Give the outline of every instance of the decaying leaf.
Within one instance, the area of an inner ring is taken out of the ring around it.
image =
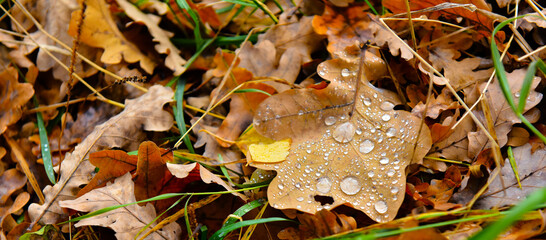
[[[16,69],[11,67],[9,67],[0,73],[0,92],[2,93],[0,99],[0,134],[6,130],[8,126],[18,121],[22,114],[21,107],[30,100],[34,93],[34,89],[30,83],[18,83],[18,73]]]
[[[115,22],[110,13],[109,8],[105,1],[101,0],[91,0],[86,2],[87,6],[85,15],[85,19],[82,26],[80,41],[90,46],[105,49],[100,59],[103,63],[110,64],[116,64],[120,63],[122,59],[129,63],[139,62],[141,67],[148,73],[152,73],[156,64],[147,56],[140,51],[137,46],[127,40],[117,27]],[[74,36],[76,35],[79,18],[82,10],[78,10],[73,13],[70,23],[69,33]]]
[[[161,19],[158,17],[151,14],[145,14],[139,10],[136,6],[125,0],[117,0],[117,3],[124,9],[126,14],[134,20],[145,24],[153,38],[153,41],[156,42],[155,48],[158,52],[163,54],[167,54],[165,61],[165,65],[174,72],[174,75],[178,75],[182,74],[185,69],[184,64],[185,66],[186,61],[180,55],[180,50],[171,43],[169,38],[175,35],[162,29],[158,25]]]
[[[509,205],[514,205],[523,200],[529,194],[543,187],[546,181],[546,149],[542,148],[537,150],[533,153],[531,151],[531,144],[527,144],[513,149],[514,156],[516,163],[522,188],[520,190],[511,165],[507,158],[501,169],[500,175],[497,178],[488,180],[493,180],[489,186],[487,192],[483,194],[482,199],[477,202],[476,206],[480,208],[487,209]],[[493,173],[490,178],[495,176]]]
[[[149,203],[145,206],[141,207],[137,204],[131,205],[95,216],[81,220],[75,224],[76,227],[85,226],[100,226],[110,228],[116,232],[116,239],[134,239],[137,233],[149,223],[153,221],[156,215],[153,205]],[[64,208],[68,208],[83,212],[90,212],[99,210],[107,207],[136,202],[134,191],[134,185],[131,179],[131,174],[128,173],[123,176],[115,180],[114,184],[108,183],[106,187],[93,190],[74,200],[68,200],[60,201],[59,205]],[[182,230],[178,224],[173,222],[164,227],[163,229],[155,232],[146,239],[177,239]],[[152,229],[155,223],[147,227],[144,233]]]
[[[165,131],[171,128],[173,123],[173,119],[172,115],[163,110],[163,105],[172,100],[173,94],[172,89],[156,85],[151,87],[147,93],[136,99],[126,100],[126,106],[123,112],[111,118],[106,122],[95,127],[94,131],[85,138],[75,149],[71,154],[67,154],[61,165],[61,170],[59,182],[53,186],[46,186],[43,191],[46,198],[46,203],[42,205],[32,204],[29,208],[29,214],[33,221],[39,220],[44,223],[48,224],[56,223],[59,218],[63,218],[67,216],[59,206],[57,201],[74,199],[81,186],[89,183],[94,173],[95,168],[86,158],[89,153],[104,149],[108,149],[116,147],[128,150],[135,150],[140,142],[146,137],[144,131]]]
[[[340,59],[333,59],[320,64],[318,68],[319,76],[332,81],[328,87],[320,90],[312,89],[289,90],[265,100],[258,110],[253,124],[259,133],[274,140],[293,139],[290,152],[285,161],[277,164],[252,164],[257,167],[277,171],[277,175],[268,188],[268,197],[273,207],[281,209],[297,209],[304,212],[311,213],[345,204],[363,212],[378,222],[386,222],[394,218],[404,198],[405,180],[405,168],[410,162],[419,163],[430,148],[431,142],[430,133],[426,125],[420,125],[421,120],[408,112],[392,109],[400,102],[394,93],[373,87],[365,78],[358,77],[358,64]],[[322,203],[314,198],[322,196],[333,199],[332,203]]]

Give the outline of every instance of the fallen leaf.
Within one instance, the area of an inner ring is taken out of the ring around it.
[[[522,122],[515,114],[503,96],[498,80],[496,80],[491,84],[490,84],[485,95],[489,108],[499,147],[504,147],[508,140],[508,134],[511,130],[513,125]],[[491,147],[488,139],[481,129],[477,131],[468,133],[469,145],[469,156],[477,156],[483,149]],[[526,69],[517,69],[510,73],[507,73],[509,88],[512,93],[515,103],[519,103],[519,93],[526,73]],[[532,83],[523,113],[525,113],[536,106],[541,101],[543,96],[542,93],[534,91],[540,81],[540,77],[535,77]],[[484,118],[483,109],[478,108],[482,111],[474,111],[474,113],[480,120],[484,126],[487,126],[487,122]],[[478,86],[477,91],[482,92],[487,85],[487,83],[483,83]]]
[[[14,192],[20,189],[25,186],[27,181],[27,177],[22,173],[18,170],[14,168],[4,171],[0,177],[0,182],[2,183],[0,186],[0,205],[4,205]]]
[[[419,69],[426,74],[438,85],[444,85],[448,83],[457,91],[467,87],[473,84],[480,83],[486,80],[491,76],[493,69],[491,68],[483,70],[476,70],[485,59],[479,58],[465,58],[460,61],[455,60],[461,55],[458,51],[452,48],[442,48],[438,47],[430,50],[429,53],[429,59],[431,62],[433,67],[438,71],[444,71],[444,78],[436,76],[430,69],[424,69],[423,65],[419,63]]]
[[[38,49],[38,54],[35,61],[36,65],[41,72],[45,72],[51,69],[55,78],[67,83],[70,77],[65,68],[56,61],[51,58],[44,48],[38,48],[31,39],[31,38],[42,46],[48,48],[51,54],[67,66],[71,66],[71,54],[69,50],[64,49],[61,45],[57,43],[43,32],[35,28],[30,28],[35,24],[17,7],[12,8],[17,19],[29,28],[25,28],[30,31],[30,35],[26,36],[23,40],[28,46],[19,45],[19,48],[10,53],[11,56],[27,55]],[[29,1],[25,0],[20,2],[42,26],[45,32],[62,42],[70,46],[73,41],[73,37],[68,32],[71,15],[79,6],[77,1],[73,0],[61,1],[56,0],[46,1]],[[91,68],[80,59],[76,58],[74,64],[74,72],[83,77],[91,76],[97,72],[96,68]],[[82,44],[78,48],[78,52],[92,61],[96,61],[97,50],[93,48]],[[60,99],[66,94],[62,91]],[[53,48],[58,51],[52,51]]]
[[[319,48],[322,38],[314,32],[311,25],[312,17],[302,17],[299,21],[295,21],[282,25],[277,25],[272,27],[264,34],[259,36],[258,42],[254,45],[250,44],[246,44],[239,49],[240,67],[244,68],[251,72],[257,77],[274,77],[286,80],[289,83],[294,83],[300,71],[302,64],[312,60],[311,53]],[[279,92],[289,89],[285,84],[275,83],[267,83],[272,86]]]
[[[99,169],[98,173],[94,176],[92,180],[82,189],[78,193],[77,198],[92,190],[93,189],[105,186],[107,183],[112,181],[119,177],[123,176],[126,173],[131,171],[135,169],[137,164],[137,156],[129,155],[125,152],[120,150],[105,150],[97,152],[91,153],[89,156],[89,162]]]
[[[157,16],[150,14],[145,14],[139,10],[136,6],[125,0],[116,0],[120,7],[124,9],[126,14],[131,18],[136,21],[145,24],[148,30],[153,37],[153,41],[156,42],[155,48],[159,53],[163,54],[167,54],[165,61],[165,66],[172,70],[174,75],[179,75],[183,73],[185,69],[186,60],[180,56],[180,50],[175,46],[171,42],[169,38],[175,35],[162,29],[158,26],[161,19]]]
[[[187,165],[167,163],[166,165],[168,169],[172,174],[178,178],[185,178],[189,173],[198,169],[197,172],[199,172],[202,181],[208,184],[213,183],[220,185],[229,191],[235,190],[231,187],[223,180],[219,177],[215,175],[207,169],[196,163],[186,164]],[[249,198],[242,194],[237,192],[233,192],[232,194],[241,198],[242,200],[247,201]]]
[[[154,220],[156,213],[152,204],[148,203],[146,206],[142,207],[137,204],[133,204],[125,207],[120,208],[95,216],[78,221],[75,225],[76,227],[85,226],[100,226],[110,228],[116,232],[116,239],[134,239],[136,235],[141,229],[146,227],[145,233],[154,227],[156,223],[153,223],[149,226],[145,226]],[[109,207],[136,202],[134,191],[134,185],[131,179],[131,174],[128,173],[123,176],[116,179],[114,183],[108,183],[106,187],[95,189],[74,200],[68,200],[60,201],[59,205],[64,208],[68,208],[82,212],[90,212]],[[167,225],[162,229],[151,234],[149,239],[177,239],[181,233],[181,229],[178,224],[173,222]]]
[[[420,181],[413,185],[417,187],[409,188],[415,191],[411,194],[414,198],[414,199],[422,202],[426,205],[432,206],[434,209],[444,211],[458,207],[460,207],[463,205],[449,202],[454,192],[455,188],[459,187],[462,177],[458,167],[452,164],[445,172],[444,179],[440,180],[436,179],[431,180],[430,184],[419,186]],[[419,191],[420,186],[421,188]]]
[[[102,124],[95,127],[94,131],[87,136],[75,149],[71,154],[67,154],[61,165],[61,170],[59,182],[53,186],[46,186],[43,190],[46,200],[45,204],[41,205],[35,204],[31,204],[29,208],[29,215],[33,221],[39,220],[46,224],[56,223],[59,218],[68,217],[58,205],[58,201],[74,199],[76,194],[80,191],[80,186],[84,185],[89,183],[93,175],[95,167],[86,159],[89,153],[104,149],[108,149],[116,147],[128,150],[134,150],[145,137],[144,131],[165,131],[171,128],[173,124],[173,119],[172,115],[163,110],[163,105],[171,101],[174,94],[171,89],[158,85],[151,87],[147,93],[138,98],[126,100],[126,105],[124,111]]]
[[[529,142],[530,133],[524,128],[520,127],[513,127],[508,136],[507,146],[517,147],[521,146]]]
[[[2,93],[0,99],[0,134],[4,133],[8,126],[18,121],[22,115],[21,107],[27,103],[34,94],[34,89],[30,83],[18,83],[18,73],[16,69],[12,67],[9,67],[0,73],[0,92]]]
[[[122,59],[129,63],[139,62],[142,69],[151,74],[154,69],[156,64],[148,57],[139,50],[138,47],[125,38],[123,34],[119,30],[110,12],[109,7],[104,0],[91,0],[86,2],[87,6],[85,14],[85,18],[81,30],[80,41],[90,46],[104,49],[100,59],[103,63],[110,64],[116,64],[120,63]],[[73,12],[69,30],[70,35],[75,36],[81,10],[77,10]]]
[[[414,58],[413,54],[410,50],[405,40],[400,40],[397,35],[390,31],[373,16],[369,27],[373,34],[373,39],[372,37],[371,42],[376,44],[380,46],[388,45],[388,49],[393,56],[399,56],[407,61]]]
[[[425,116],[434,119],[438,118],[440,113],[448,109],[454,109],[458,107],[458,103],[451,98],[451,94],[448,88],[443,88],[441,94],[436,97],[432,97],[427,104],[420,102],[412,109],[412,114],[413,114],[419,117],[423,116],[423,112],[425,111],[425,107],[429,106],[428,107]]]
[[[12,225],[16,222],[11,214],[21,215],[22,210],[27,204],[30,199],[30,194],[27,192],[20,192],[14,200],[11,200],[7,202],[0,204],[0,235],[5,236],[4,234],[12,230],[16,226]]]
[[[325,5],[323,14],[314,17],[312,22],[313,28],[318,34],[325,35],[328,37],[328,43],[327,50],[331,53],[336,56],[342,57],[346,47],[354,45],[357,42],[365,42],[373,38],[369,26],[370,18],[364,13],[367,7],[361,6],[354,6],[343,9],[334,8],[328,5]]]
[[[357,222],[353,217],[333,212],[324,209],[313,215],[306,213],[299,213],[296,215],[300,223],[298,230],[291,228],[284,229],[277,234],[280,239],[307,239],[324,237],[357,229]],[[299,237],[291,237],[291,235],[296,235]]]
[[[531,154],[531,144],[527,144],[513,149],[514,156],[517,167],[522,188],[519,187],[509,160],[505,159],[504,165],[501,167],[499,177],[492,173],[489,180],[491,183],[488,189],[476,203],[476,207],[483,209],[489,209],[495,207],[500,207],[508,205],[515,205],[524,199],[529,194],[543,187],[546,180],[546,149],[539,149]]]
[[[441,136],[442,140],[440,140],[434,143],[428,156],[435,157],[442,157],[448,159],[463,161],[469,161],[470,158],[474,156],[468,156],[468,139],[467,134],[470,132],[475,131],[475,127],[473,122],[470,117],[464,117],[452,131],[448,131],[449,135],[445,136],[446,135]],[[448,117],[443,121],[442,126],[451,128],[457,120],[455,117]]]
[[[154,143],[150,141],[146,141],[140,144],[138,152],[138,162],[134,180],[135,184],[135,195],[137,200],[144,200],[159,195],[164,185],[171,176],[167,169],[166,163],[167,159],[163,155],[158,146]],[[172,152],[165,155],[170,155],[172,160]]]
[[[447,8],[430,12],[412,14],[415,18],[421,15],[427,15],[429,19],[437,19],[441,16],[448,18],[446,19],[456,20],[462,18],[466,20],[468,26],[475,25],[477,26],[481,37],[490,37],[495,26],[494,24],[498,19],[494,19],[489,16],[478,11],[472,11],[466,8],[460,7],[453,7],[451,8]],[[444,0],[421,0],[417,1],[409,1],[409,4],[411,11],[416,11],[431,7],[444,3]],[[384,3],[384,7],[388,8],[393,14],[407,13],[406,3],[402,0],[393,0]],[[491,12],[491,7],[485,0],[462,0],[455,3],[460,4],[472,4],[479,9],[485,12]],[[501,43],[504,39],[504,33],[500,32],[495,36]]]
[[[277,164],[251,164],[257,167],[277,171],[277,175],[268,188],[268,197],[273,207],[281,209],[297,209],[304,212],[311,213],[345,204],[363,212],[378,222],[386,222],[394,218],[404,198],[405,180],[405,168],[410,162],[420,163],[430,147],[431,142],[430,133],[427,126],[420,127],[421,120],[408,112],[392,109],[400,102],[394,93],[373,87],[366,79],[361,80],[357,77],[358,63],[334,59],[321,63],[318,68],[319,75],[332,82],[327,88],[319,90],[313,89],[290,90],[266,99],[260,107],[254,120],[254,126],[259,133],[275,140],[292,139],[291,150],[285,161]],[[316,196],[333,198],[332,204],[323,204],[315,199]]]

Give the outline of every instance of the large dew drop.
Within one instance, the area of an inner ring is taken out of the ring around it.
[[[392,117],[388,114],[384,114],[381,118],[384,122],[385,120],[385,122],[390,120],[391,118]]]
[[[341,75],[343,77],[347,77],[351,75],[351,73],[349,69],[345,68],[343,70],[342,68]]]
[[[338,142],[342,143],[346,143],[352,140],[355,134],[356,130],[355,126],[350,122],[344,122],[336,127],[332,134],[334,139]]]
[[[371,99],[369,98],[365,98],[364,97],[363,102],[365,106],[370,106],[371,104]]]
[[[384,157],[380,158],[379,162],[384,165],[388,164],[389,163],[389,159],[387,157]]]
[[[340,184],[340,187],[343,192],[348,195],[354,195],[359,192],[361,188],[360,183],[356,177],[352,176],[348,176],[343,179]]]
[[[328,116],[324,121],[327,126],[331,126],[331,125],[335,124],[336,120],[337,119],[333,116]]]
[[[381,201],[378,201],[374,204],[375,210],[379,213],[383,214],[387,212],[388,208],[387,204],[383,201],[379,200]]]
[[[392,103],[388,101],[385,101],[381,103],[380,108],[380,109],[384,111],[388,111],[393,110],[393,109],[395,105]]]
[[[360,144],[359,151],[364,154],[370,153],[374,148],[374,143],[370,140],[366,139]]]
[[[330,179],[327,177],[322,177],[317,180],[316,187],[317,191],[321,193],[326,194],[330,192],[332,184]]]

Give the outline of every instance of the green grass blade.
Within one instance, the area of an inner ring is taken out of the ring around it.
[[[497,25],[492,33],[491,46],[492,59],[494,64],[495,69],[497,78],[498,78],[501,89],[506,100],[514,112],[526,127],[530,130],[546,144],[546,137],[537,129],[525,118],[521,112],[518,112],[518,108],[516,108],[514,101],[508,82],[505,69],[500,58],[500,54],[497,46],[495,40],[495,36],[498,31],[511,22],[515,20],[527,16],[525,15],[520,15],[520,16],[506,20]],[[542,71],[546,70],[546,67],[543,62],[539,60],[538,68]]]
[[[186,80],[184,77],[180,79],[178,79],[175,95],[176,107],[173,108],[175,115],[176,122],[181,134],[185,134],[187,130],[183,113],[183,98],[185,87]],[[195,151],[192,145],[190,140],[189,135],[186,135],[183,140],[187,148],[191,153],[195,153]],[[178,78],[180,77],[175,77]]]
[[[252,0],[257,6],[259,8],[270,17],[275,24],[277,24],[279,20],[278,19],[270,10],[264,3],[258,0]]]
[[[517,109],[517,113],[523,113],[525,107],[532,83],[536,73],[537,61],[533,61],[529,66],[525,76],[524,79],[520,92],[518,108]]]
[[[491,41],[491,48],[492,58],[496,72],[496,74],[504,96],[510,106],[515,113],[516,109],[514,101],[508,82],[505,69],[501,59],[500,58],[500,53],[496,44],[495,40],[495,36],[499,30],[511,22],[517,19],[517,18],[512,18],[502,22],[496,26],[492,34]],[[523,17],[523,15],[518,17]]]
[[[50,147],[48,140],[48,136],[46,128],[44,123],[42,113],[37,111],[37,123],[39,131],[40,143],[41,153],[44,165],[45,173],[46,171],[47,176],[51,183],[56,184],[54,168],[53,170],[52,157]],[[35,96],[34,99],[34,103],[37,108],[39,104]]]
[[[513,147],[509,146],[507,152],[508,158],[518,184],[519,188],[522,189],[522,186],[520,181],[518,168],[513,153],[512,148]]]
[[[542,70],[540,71],[544,74],[546,74],[546,64],[540,59],[538,59],[537,62],[538,62],[537,66],[539,70]]]
[[[208,39],[196,53],[194,53],[190,59],[188,59],[184,67],[187,69],[192,65],[195,60],[199,57],[204,50],[205,49],[213,42],[215,38],[211,38],[213,39]],[[164,86],[171,87],[178,79],[179,78],[175,77]]]
[[[379,15],[375,8],[373,6],[369,1],[370,0],[364,0],[365,2],[370,8],[375,15]]]
[[[257,219],[244,221],[235,223],[224,227],[219,230],[213,234],[209,240],[220,240],[224,238],[227,234],[234,230],[244,227],[252,225],[271,222],[280,221],[291,221],[291,220],[283,218],[277,217],[270,217],[272,218]]]
[[[234,93],[238,93],[255,92],[264,94],[268,96],[271,96],[271,94],[262,90],[258,89],[255,89],[252,88],[248,89],[241,89],[234,91]]]
[[[196,49],[200,49],[202,47],[203,43],[203,39],[201,36],[200,23],[200,19],[196,12],[191,8],[187,1],[188,0],[176,0],[177,5],[181,8],[187,11],[194,23],[194,37],[196,41]]]
[[[194,239],[193,237],[189,219],[188,210],[187,212],[188,206],[188,204],[190,200],[193,195],[190,195],[190,196],[187,200],[184,207],[185,208],[184,215],[185,222],[186,226],[187,233],[188,235],[188,239]]]
[[[253,2],[250,0],[222,0],[223,2],[227,2],[235,4],[238,4],[244,6],[253,7],[257,7],[257,5]]]
[[[520,203],[510,210],[508,212],[505,217],[500,220],[495,222],[482,231],[475,235],[468,240],[480,240],[497,239],[497,236],[506,230],[514,223],[523,217],[524,214],[534,209],[538,206],[546,202],[546,188],[543,188],[533,193],[526,199]]]
[[[262,199],[257,199],[242,206],[235,211],[230,217],[223,225],[223,227],[224,227],[228,225],[234,224],[238,219],[234,217],[231,217],[232,216],[236,216],[241,217],[250,211],[254,209],[263,205],[264,205],[264,200]]]

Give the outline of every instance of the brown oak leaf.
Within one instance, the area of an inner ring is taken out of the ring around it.
[[[363,212],[378,222],[386,222],[394,218],[404,198],[405,180],[405,168],[410,162],[419,163],[430,148],[431,140],[429,128],[421,124],[421,120],[408,112],[393,109],[399,102],[396,94],[373,86],[364,78],[358,77],[359,64],[338,59],[334,59],[319,64],[318,74],[331,82],[327,88],[290,90],[266,99],[261,105],[254,120],[254,126],[259,133],[275,140],[292,139],[291,149],[285,161],[274,164],[253,163],[256,167],[277,171],[277,175],[268,188],[268,197],[273,207],[281,209],[297,209],[304,212],[311,213],[345,204]],[[324,197],[332,199],[331,203],[322,203],[314,197]]]

